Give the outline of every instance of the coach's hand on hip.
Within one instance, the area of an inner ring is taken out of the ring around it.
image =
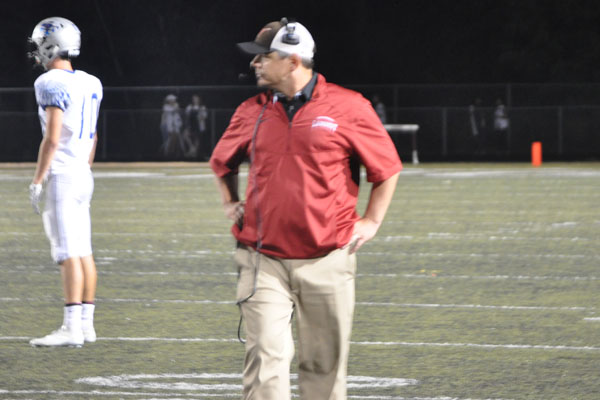
[[[225,214],[227,218],[232,220],[240,227],[242,227],[245,208],[245,201],[238,201],[236,202],[227,202],[223,204]]]
[[[354,226],[352,239],[348,245],[350,248],[350,253],[354,253],[366,242],[375,236],[383,220],[391,201],[397,183],[399,172],[382,181],[373,183],[372,189],[366,211],[363,218],[357,221]]]
[[[373,238],[376,234],[381,224],[374,221],[368,218],[362,218],[355,223],[352,237],[348,245],[346,245],[350,247],[350,254],[354,253],[365,243]]]

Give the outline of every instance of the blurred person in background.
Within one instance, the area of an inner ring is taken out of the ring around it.
[[[486,139],[487,131],[487,121],[482,105],[482,101],[480,98],[476,98],[472,104],[468,107],[469,115],[469,121],[472,137],[475,143],[475,154],[480,155],[485,154]]]
[[[496,99],[496,107],[494,111],[494,125],[495,147],[497,152],[507,154],[509,151],[509,136],[510,120],[506,108],[501,99]]]
[[[179,105],[177,101],[177,97],[173,94],[170,94],[165,97],[163,105],[160,126],[162,135],[163,143],[161,147],[164,157],[181,157],[184,152],[184,148],[181,128],[182,130],[182,120]]]
[[[386,116],[386,108],[385,104],[381,101],[380,97],[377,94],[372,97],[372,104],[378,116],[382,123],[382,124],[386,124],[387,119]]]
[[[202,98],[198,95],[193,95],[191,103],[185,108],[185,114],[186,130],[191,142],[191,150],[187,155],[191,157],[196,157],[200,160],[207,161],[210,154],[210,142],[207,137],[206,122],[208,115],[207,107],[203,103]]]

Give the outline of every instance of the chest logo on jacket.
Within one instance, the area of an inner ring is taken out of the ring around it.
[[[334,119],[326,116],[318,116],[313,120],[312,125],[312,129],[319,128],[323,128],[328,130],[332,132],[335,132],[338,126],[338,125]]]

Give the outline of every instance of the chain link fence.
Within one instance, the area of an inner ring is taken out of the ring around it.
[[[420,161],[467,160],[528,160],[532,141],[542,141],[545,159],[566,160],[600,159],[600,85],[538,84],[497,84],[492,85],[343,85],[360,92],[368,98],[378,95],[387,106],[387,124],[419,124],[418,147]],[[258,91],[250,86],[188,86],[184,87],[134,87],[106,88],[98,122],[99,141],[96,160],[109,161],[198,160],[205,158],[184,150],[165,156],[161,132],[162,101],[169,94],[176,94],[182,115],[193,94],[201,96],[208,109],[205,138],[201,143],[206,149],[198,154],[209,154],[226,127],[237,105]],[[0,161],[35,161],[41,137],[34,95],[32,88],[0,88]],[[508,129],[500,131],[494,129],[494,113],[496,101],[504,102],[510,123]],[[410,137],[391,133],[401,158],[408,160],[411,156]],[[481,105],[476,109],[478,121],[478,135],[474,135],[472,105],[476,99],[481,99]]]

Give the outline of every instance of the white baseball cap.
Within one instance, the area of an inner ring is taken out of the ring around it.
[[[279,21],[271,22],[264,26],[259,32],[254,41],[238,43],[238,47],[243,51],[249,54],[265,54],[274,51],[280,51],[289,54],[298,54],[302,59],[312,60],[316,51],[315,43],[309,31],[301,24],[297,22],[288,22],[287,18],[283,18]]]

